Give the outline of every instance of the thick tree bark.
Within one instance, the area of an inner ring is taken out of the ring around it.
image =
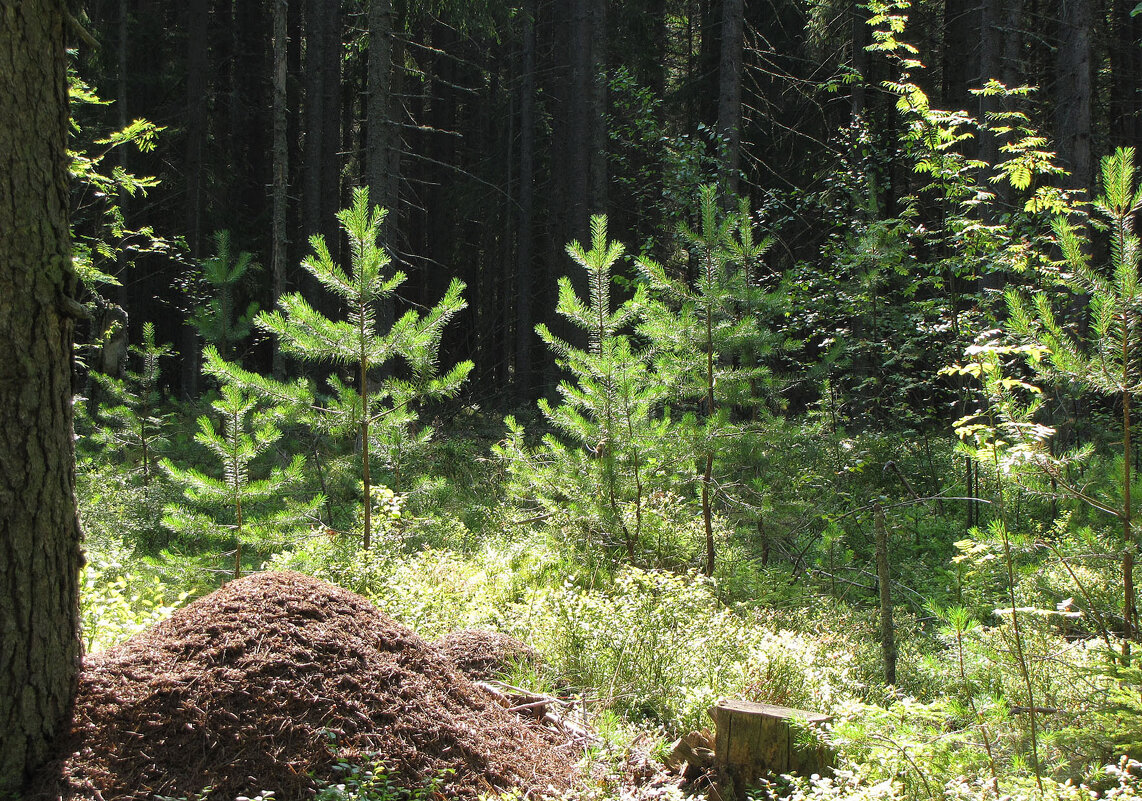
[[[68,117],[64,39],[65,7],[60,0],[0,2],[0,134],[0,340],[6,344],[7,356],[0,361],[0,795],[17,794],[30,771],[48,755],[54,738],[66,728],[74,696],[79,666],[78,600],[79,530],[74,494],[71,388],[73,322],[68,313],[75,284],[70,255],[66,137]]]

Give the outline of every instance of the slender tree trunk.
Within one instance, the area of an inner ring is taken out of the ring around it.
[[[202,258],[202,244],[205,237],[206,189],[204,156],[207,137],[207,103],[209,62],[208,53],[208,34],[209,4],[207,0],[188,0],[186,11],[188,24],[187,31],[187,114],[185,163],[186,185],[186,235],[189,254],[193,261]],[[199,377],[199,346],[197,332],[188,322],[183,322],[181,332],[181,384],[183,396],[188,399],[196,397]]]
[[[49,755],[54,739],[66,730],[74,697],[81,655],[78,612],[79,527],[75,499],[71,374],[76,282],[72,271],[68,216],[69,201],[66,144],[68,125],[65,42],[65,4],[57,0],[24,0],[0,4],[0,117],[0,319],[0,338],[8,351],[0,363],[0,795],[16,797],[30,772]]]
[[[287,122],[287,69],[289,0],[273,0],[273,188],[271,269],[272,273],[272,294],[274,307],[285,292],[287,263],[287,231],[286,226],[288,195],[289,153]],[[272,372],[276,380],[282,380],[285,374],[283,357],[277,339],[273,338]]]
[[[855,0],[852,7],[852,67],[857,77],[852,86],[850,100],[850,125],[856,126],[865,120],[867,108],[867,83],[869,78],[870,54],[866,48],[870,43],[870,28],[867,22],[870,13],[865,5],[859,0]]]
[[[127,0],[119,0],[117,48],[117,89],[116,108],[119,128],[123,129],[129,124],[127,94],[128,49],[129,37],[129,13]],[[119,249],[116,259],[116,275],[122,279],[127,265],[126,255],[123,249]],[[126,219],[129,211],[130,194],[121,188],[118,199],[119,208]],[[122,280],[119,289],[119,303],[124,308],[129,308],[128,296],[130,281]],[[119,165],[125,174],[129,169],[128,158],[129,148],[119,147]],[[98,331],[97,335],[102,336],[106,331]]]
[[[720,165],[720,179],[719,184],[722,206],[727,211],[735,210],[740,167],[742,112],[741,92],[742,88],[741,74],[744,43],[744,0],[722,0],[721,50],[719,68],[718,129],[724,150]]]
[[[1001,81],[1008,87],[1016,86],[1019,67],[1019,29],[1022,10],[1022,0],[983,0],[980,45],[980,86],[992,79]],[[1001,149],[1003,142],[1000,136],[990,130],[984,129],[979,134],[977,156],[986,165],[983,179],[995,190],[996,202],[983,207],[988,222],[998,223],[1011,197],[1010,184],[1004,180],[992,180],[1002,176],[996,167],[1002,159]],[[1012,110],[1013,99],[985,93],[977,98],[978,108],[974,111],[983,126],[993,126],[998,124],[993,116],[1005,110]],[[1006,284],[1007,277],[1002,271],[994,270],[980,276],[979,284],[983,290],[1000,291]]]
[[[534,174],[536,102],[536,26],[537,0],[528,0],[524,15],[522,79],[520,93],[519,201],[517,236],[515,329],[515,384],[517,401],[532,400],[534,390],[532,374],[532,349],[534,341],[534,322],[532,318],[533,266]]]
[[[322,216],[318,229],[325,231],[327,242],[331,252],[336,258],[341,251],[342,235],[335,215],[342,208],[340,180],[341,159],[339,154],[341,143],[341,69],[342,20],[340,0],[330,0],[325,5],[324,11],[326,18],[324,30],[325,40],[323,51],[323,100],[321,106],[322,115],[321,124],[323,129],[320,174],[320,185]]]
[[[367,82],[365,164],[371,203],[389,211],[381,225],[381,239],[391,251],[395,243],[399,216],[400,131],[398,123],[396,92],[398,72],[394,63],[394,12],[391,0],[370,0],[368,21],[369,43]],[[389,297],[380,301],[377,308],[380,330],[389,331],[395,318],[394,303]],[[382,365],[381,372],[386,373],[389,367]]]
[[[359,388],[362,410],[361,428],[362,444],[363,523],[363,548],[367,550],[371,549],[372,509],[370,463],[370,414],[368,382],[369,361],[366,352],[366,343],[369,333],[366,329],[367,314],[364,308],[359,308],[358,313],[360,346],[359,353]]]
[[[1133,346],[1130,337],[1135,322],[1125,310],[1122,315],[1122,332],[1121,353],[1123,366],[1122,383],[1124,390],[1121,394],[1124,456],[1123,463],[1123,513],[1122,517],[1124,546],[1123,567],[1123,598],[1124,638],[1128,641],[1137,638],[1137,615],[1133,577],[1134,565],[1135,538],[1132,528],[1132,505],[1131,488],[1132,472],[1131,383],[1130,369]],[[1126,248],[1125,236],[1119,236],[1119,252],[1124,252]],[[1118,231],[1123,232],[1124,227],[1121,223]]]
[[[589,146],[591,142],[590,130],[592,81],[591,76],[590,0],[572,0],[570,27],[571,102],[569,106],[569,127],[567,167],[569,171],[569,234],[561,245],[572,239],[585,239],[588,221],[588,198],[590,171]]]
[[[397,175],[393,170],[394,158],[399,159],[399,130],[397,126],[393,90],[394,69],[393,60],[393,25],[394,13],[391,0],[371,0],[369,7],[369,39],[366,161],[368,185],[372,202],[387,209],[389,213],[384,223],[383,238],[387,241],[398,218],[398,194]]]
[[[706,562],[704,572],[706,576],[712,576],[715,569],[715,544],[712,521],[712,499],[710,493],[713,471],[714,453],[708,449],[704,456],[701,500],[706,543]],[[706,408],[708,425],[713,419],[716,412],[714,362],[713,319],[714,310],[711,303],[704,311],[705,316],[706,354]],[[714,256],[708,251],[704,258],[708,284],[712,287],[711,264]]]
[[[886,685],[896,685],[896,664],[897,654],[894,636],[893,609],[891,594],[891,582],[888,543],[887,524],[882,506],[876,502],[874,510],[875,543],[881,631],[881,643]]]
[[[327,40],[325,30],[329,23],[326,15],[326,0],[307,0],[305,11],[305,124],[304,180],[303,189],[303,230],[307,233],[326,233],[329,226],[323,219],[325,210],[322,204],[322,168],[324,164],[323,154],[326,147],[324,136],[325,67],[326,61],[324,53]],[[336,245],[327,238],[327,242],[332,252]]]
[[[587,23],[589,27],[589,42],[590,50],[587,107],[589,140],[588,147],[588,185],[587,208],[589,214],[605,214],[607,210],[607,161],[608,145],[606,121],[608,78],[607,74],[606,29],[606,0],[590,0]]]

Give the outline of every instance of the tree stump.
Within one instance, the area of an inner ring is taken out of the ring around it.
[[[825,715],[796,709],[740,700],[722,700],[709,711],[716,724],[715,752],[722,798],[744,798],[746,789],[767,773],[796,773],[804,775],[823,772],[830,765],[831,757],[823,747],[799,745],[790,724],[795,719],[811,726],[818,726],[831,719]]]

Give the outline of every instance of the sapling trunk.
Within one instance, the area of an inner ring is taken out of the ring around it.
[[[896,682],[896,668],[897,652],[894,637],[893,610],[891,594],[891,583],[887,536],[887,527],[883,507],[878,503],[874,503],[874,519],[877,572],[879,591],[879,603],[881,630],[881,642],[886,684],[895,686]]]
[[[234,449],[232,459],[230,474],[235,507],[235,527],[236,541],[234,575],[234,579],[241,578],[241,562],[243,525],[242,494],[242,467],[238,454],[238,438],[242,425],[242,413],[236,405],[232,413],[229,435],[230,445]]]
[[[702,510],[706,541],[706,562],[704,574],[708,577],[713,575],[715,566],[715,547],[712,523],[712,512],[710,494],[714,457],[712,450],[707,446],[702,483]],[[708,420],[712,421],[715,411],[714,382],[714,364],[713,315],[712,300],[708,299],[705,318],[706,338],[706,370],[707,410]],[[708,287],[712,288],[714,283],[714,254],[708,250],[706,254],[706,278]]]
[[[242,537],[243,533],[243,522],[241,498],[236,499],[236,541],[235,560],[234,579],[241,578]]]
[[[1127,309],[1123,307],[1122,316],[1122,401],[1123,413],[1123,512],[1122,516],[1124,551],[1122,567],[1123,583],[1124,638],[1128,643],[1137,636],[1133,578],[1134,562],[1134,539],[1132,530],[1131,481],[1131,397],[1129,368],[1130,362],[1131,344],[1129,336],[1132,320]],[[1125,645],[1125,655],[1129,654],[1129,645]],[[1119,244],[1120,253],[1126,245]]]
[[[952,611],[951,619],[957,643],[957,650],[960,678],[968,697],[969,704],[978,722],[988,760],[993,792],[998,796],[999,792],[998,774],[992,746],[990,733],[983,715],[979,709],[967,681],[964,658],[963,635],[969,624],[966,611],[961,608],[958,612]]]
[[[364,502],[363,507],[363,548],[368,551],[371,547],[371,485],[369,455],[369,399],[367,383],[368,359],[366,351],[367,336],[365,311],[362,307],[360,311],[360,352],[359,375],[362,417],[361,421],[362,441],[362,478]]]

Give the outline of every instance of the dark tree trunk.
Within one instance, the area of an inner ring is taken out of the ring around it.
[[[590,214],[607,213],[607,164],[608,142],[606,125],[608,66],[606,42],[606,0],[590,0],[587,22],[589,27],[588,37],[590,48],[588,92],[586,108],[589,136],[588,149],[588,191],[587,206]]]
[[[306,21],[305,168],[303,195],[303,226],[306,233],[322,233],[334,258],[338,256],[340,239],[335,215],[339,208],[338,150],[340,145],[340,104],[339,100],[340,56],[340,5],[338,0],[307,0]],[[316,297],[325,297],[323,292]]]
[[[585,239],[588,225],[589,203],[591,124],[591,96],[593,92],[590,17],[592,0],[572,0],[569,43],[570,47],[571,85],[570,102],[568,106],[570,136],[567,141],[567,164],[569,168],[569,192],[568,215],[570,226],[563,244],[574,238]]]
[[[189,254],[193,261],[203,257],[202,246],[206,233],[206,173],[204,159],[207,136],[207,97],[209,82],[208,26],[209,12],[209,0],[190,0],[186,6],[187,22],[187,107],[185,169],[187,193],[186,204],[186,235]],[[184,398],[193,400],[197,395],[199,373],[198,360],[198,342],[196,330],[188,323],[183,322],[181,333],[181,387]]]
[[[275,308],[279,298],[285,293],[288,252],[286,221],[287,217],[289,162],[287,95],[287,73],[289,0],[273,0],[273,184],[271,261],[272,283],[272,298]],[[284,379],[284,360],[275,337],[273,341],[272,370],[275,379]]]
[[[744,45],[744,13],[743,0],[722,0],[721,48],[719,68],[718,129],[724,149],[720,163],[719,189],[723,206],[729,208],[736,205],[732,199],[738,194],[738,178],[740,170],[740,159],[742,112],[742,56]]]
[[[1021,22],[1024,0],[983,0],[982,11],[983,23],[980,48],[980,85],[991,79],[999,80],[1010,89],[1018,84],[1020,74]],[[993,180],[1001,175],[996,167],[1002,160],[1002,137],[984,127],[980,134],[977,154],[979,159],[986,164],[984,178],[989,186],[994,187],[996,203],[984,209],[989,221],[996,223],[1011,199],[1011,186],[1007,181]],[[981,95],[978,99],[977,116],[984,126],[997,126],[994,115],[1013,108],[1015,100],[994,95]],[[993,271],[980,276],[981,289],[994,291],[1003,289],[1007,279],[1003,272]]]
[[[1091,153],[1092,99],[1091,34],[1092,14],[1091,0],[1059,0],[1057,6],[1059,31],[1056,55],[1056,79],[1054,97],[1056,105],[1056,137],[1059,161],[1071,174],[1065,185],[1070,189],[1086,190],[1088,198],[1093,177]]]
[[[322,67],[324,96],[322,104],[323,148],[321,152],[321,203],[323,218],[318,224],[320,230],[324,230],[332,253],[340,253],[341,239],[340,228],[335,216],[342,206],[340,187],[341,105],[342,21],[340,0],[329,0],[325,5],[326,22],[323,52],[324,63]]]
[[[1131,14],[1136,4],[1127,0],[1110,0],[1111,28],[1109,52],[1110,76],[1110,133],[1112,146],[1136,146],[1139,132],[1139,110],[1138,89],[1140,74],[1139,21]]]
[[[952,110],[967,110],[972,108],[972,97],[969,92],[979,75],[979,60],[982,12],[979,0],[946,0],[944,22],[944,45],[942,62],[944,101]]]
[[[323,121],[325,28],[328,24],[325,12],[326,0],[305,0],[305,108],[303,208],[303,230],[306,235],[325,232],[329,228],[322,221],[324,210],[322,206],[321,179],[322,154],[325,147]]]
[[[272,72],[272,60],[268,57],[270,18],[266,16],[263,0],[235,0],[234,15],[234,39],[232,95],[232,113],[235,159],[231,166],[238,185],[229,205],[232,215],[254,234],[259,243],[263,242],[268,214],[273,215],[267,200],[266,188],[273,182],[272,151],[272,103],[266,104],[267,94],[272,92],[272,78],[267,81],[267,74]]]
[[[399,213],[400,132],[397,122],[395,89],[397,72],[393,60],[393,37],[394,14],[391,0],[370,0],[368,21],[369,35],[366,118],[365,167],[371,203],[387,209],[388,213],[382,227],[382,240],[391,250],[395,244],[395,236],[398,229]],[[389,298],[380,303],[379,313],[382,330],[388,330],[394,319],[394,305]]]
[[[524,12],[522,81],[520,91],[520,128],[518,217],[516,237],[517,243],[515,310],[515,386],[517,401],[527,401],[533,398],[532,360],[531,355],[535,339],[532,315],[533,260],[534,182],[536,98],[536,0],[530,0]]]
[[[850,101],[850,124],[855,126],[865,122],[867,107],[867,87],[870,65],[870,55],[867,48],[870,43],[870,28],[867,21],[870,13],[865,5],[859,0],[855,0],[852,6],[852,32],[851,36],[852,44],[851,66],[857,77],[852,86]]]
[[[386,233],[393,228],[397,214],[397,177],[393,172],[393,151],[399,149],[399,132],[397,128],[392,91],[393,67],[393,10],[391,0],[371,0],[369,7],[369,34],[366,162],[367,178],[371,202],[389,210],[389,216],[385,224]]]
[[[26,0],[16,5],[4,4],[0,19],[0,145],[0,338],[8,351],[0,363],[0,663],[0,796],[17,796],[28,774],[49,754],[54,739],[66,729],[75,693],[81,653],[78,626],[78,578],[80,533],[75,504],[71,372],[75,279],[71,269],[68,211],[69,202],[66,145],[68,110],[63,2],[56,0]]]

